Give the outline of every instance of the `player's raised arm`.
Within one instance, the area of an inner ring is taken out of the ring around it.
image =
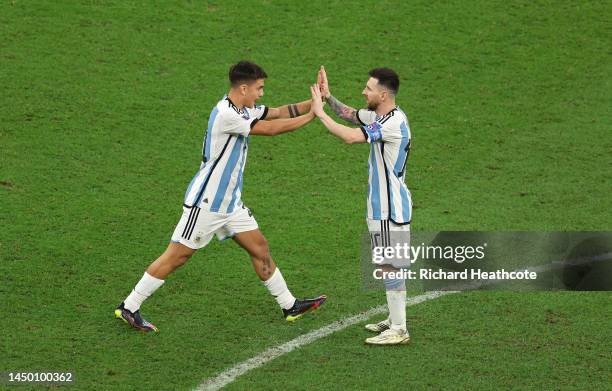
[[[251,127],[250,135],[274,136],[280,134],[293,131],[305,125],[316,117],[312,111],[309,111],[305,114],[294,118],[285,118],[269,120],[259,120]],[[310,110],[310,102],[308,105]],[[265,117],[269,119],[269,116]]]
[[[325,113],[321,99],[321,92],[318,84],[311,86],[312,102],[312,110],[315,114],[332,134],[339,138],[348,144],[363,143],[367,141],[363,130],[359,128],[351,128],[337,123]]]
[[[324,66],[321,66],[318,75],[318,82],[319,90],[321,94],[326,100],[329,104],[331,108],[336,114],[340,118],[353,124],[360,125],[360,123],[357,117],[357,110],[344,104],[330,94],[329,87],[326,72]]]
[[[297,103],[284,105],[277,108],[269,108],[268,112],[266,116],[265,120],[288,118],[294,118],[300,116],[309,112],[311,108],[311,100],[307,100]]]

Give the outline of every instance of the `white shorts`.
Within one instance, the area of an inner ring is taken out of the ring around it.
[[[390,264],[396,268],[409,268],[411,264],[410,261],[410,224],[399,225],[389,220],[375,220],[367,218],[367,223],[371,241],[372,257],[372,262],[379,265],[386,264]],[[391,256],[385,253],[385,248],[392,248]]]
[[[183,206],[183,214],[173,233],[171,240],[176,243],[180,243],[192,249],[199,249],[207,245],[216,233],[219,240],[224,240],[242,232],[250,231],[258,229],[258,225],[249,209],[243,206],[230,214],[217,213],[204,210],[197,207],[189,207]]]

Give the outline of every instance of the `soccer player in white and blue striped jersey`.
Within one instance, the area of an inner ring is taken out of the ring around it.
[[[310,310],[318,308],[326,299],[324,295],[311,299],[298,300],[291,294],[279,269],[271,257],[267,243],[252,214],[241,200],[244,168],[246,164],[249,141],[251,135],[272,136],[292,131],[310,122],[314,117],[310,100],[277,108],[256,105],[256,101],[264,95],[264,81],[267,77],[265,71],[256,64],[243,60],[229,69],[230,91],[215,106],[210,115],[202,149],[202,160],[199,169],[187,187],[183,205],[183,214],[173,233],[170,243],[164,253],[149,266],[141,279],[124,301],[115,309],[115,316],[142,331],[158,331],[157,327],[142,318],[139,310],[142,303],[162,285],[167,276],[187,261],[195,251],[206,246],[215,235],[220,239],[232,238],[249,253],[256,273],[280,306],[287,321],[294,321]]]
[[[400,241],[409,245],[412,210],[411,195],[405,183],[406,166],[411,144],[411,136],[408,118],[401,108],[396,105],[395,98],[399,88],[399,78],[396,72],[388,68],[378,68],[371,70],[363,92],[368,108],[356,110],[342,103],[330,94],[325,68],[321,66],[318,83],[311,87],[313,102],[313,111],[332,134],[349,144],[366,142],[370,144],[367,208],[367,223],[374,247],[394,247],[394,242]],[[395,277],[385,278],[384,275],[395,276],[402,275],[401,268],[409,266],[409,260],[400,261],[396,259],[380,267],[383,272],[392,272],[396,274],[382,274],[384,280],[389,311],[389,318],[385,321],[365,326],[368,330],[381,333],[379,335],[366,339],[366,343],[388,345],[409,343],[410,339],[406,325],[406,290],[405,279]],[[356,128],[347,127],[334,121],[323,109],[321,101],[323,95],[333,111],[341,118],[360,127]]]

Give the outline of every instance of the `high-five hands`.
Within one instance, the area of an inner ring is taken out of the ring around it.
[[[317,83],[322,96],[326,98],[328,98],[330,95],[329,89],[328,82],[325,69],[323,65],[322,64],[318,73]]]
[[[320,89],[319,84],[314,84],[310,87],[312,99],[311,105],[311,109],[314,114],[319,117],[324,114],[322,98],[322,95]]]

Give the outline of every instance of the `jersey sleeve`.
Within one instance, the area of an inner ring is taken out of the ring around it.
[[[362,126],[366,126],[374,122],[376,117],[376,113],[374,111],[365,109],[360,109],[356,111],[356,115],[357,119],[360,123]]]
[[[401,130],[397,124],[397,121],[386,119],[384,118],[380,120],[376,120],[371,123],[367,125],[362,125],[361,129],[368,143],[372,143],[380,141],[385,142],[391,141],[395,139],[401,139],[402,137]]]
[[[268,113],[268,107],[263,105],[255,105],[255,106],[251,111],[253,115],[252,116],[260,120],[264,120],[266,117]]]
[[[222,118],[221,131],[227,134],[247,136],[257,121],[260,119],[256,117],[247,118],[237,113],[228,111],[222,114]]]

